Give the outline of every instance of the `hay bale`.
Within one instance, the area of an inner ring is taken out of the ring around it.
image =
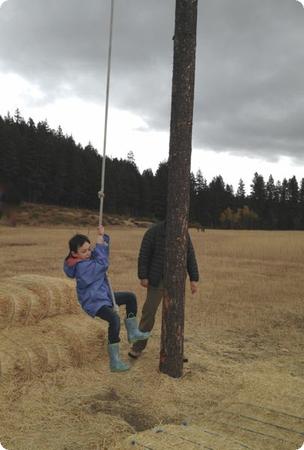
[[[18,326],[32,325],[45,318],[63,314],[79,314],[81,310],[76,298],[75,288],[73,283],[63,278],[58,278],[36,275],[26,275],[12,277],[0,283],[0,330]]]
[[[104,343],[104,329],[101,321],[94,320],[83,314],[77,315],[63,315],[45,319],[37,324],[24,327],[11,328],[1,332],[0,347],[0,378],[2,382],[13,378],[22,381],[32,379],[46,372],[51,372],[70,367],[82,367],[95,361],[105,352]]]

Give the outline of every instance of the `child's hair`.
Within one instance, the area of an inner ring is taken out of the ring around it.
[[[73,252],[77,253],[78,249],[86,242],[90,244],[90,242],[89,238],[85,235],[79,234],[75,234],[69,241],[69,252],[70,250],[68,257],[71,256],[71,252]]]

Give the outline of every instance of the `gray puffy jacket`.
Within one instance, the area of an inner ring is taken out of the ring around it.
[[[157,287],[164,276],[164,265],[166,230],[165,222],[161,222],[148,229],[144,235],[141,245],[138,260],[138,275],[139,279],[148,279],[151,286]],[[199,281],[199,274],[194,249],[189,235],[187,258],[187,270],[189,275],[190,281]]]

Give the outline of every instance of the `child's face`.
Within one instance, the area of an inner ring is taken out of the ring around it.
[[[87,242],[85,242],[82,246],[78,248],[77,252],[72,252],[72,256],[76,257],[83,260],[88,259],[91,257],[91,247],[89,243]]]

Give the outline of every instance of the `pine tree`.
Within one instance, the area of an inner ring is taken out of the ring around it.
[[[264,179],[262,175],[260,175],[256,172],[253,179],[251,186],[250,200],[251,208],[257,213],[260,218],[262,226],[265,226],[265,213],[267,208],[266,201],[266,191]]]
[[[195,207],[196,213],[196,219],[199,223],[205,227],[212,226],[213,222],[210,210],[211,206],[211,203],[207,181],[202,174],[200,168],[197,172],[195,180],[196,182],[196,203]]]
[[[141,215],[146,217],[150,217],[152,216],[153,204],[153,195],[154,177],[153,173],[151,169],[147,169],[143,171],[141,178],[141,190],[140,188],[141,197],[140,201],[141,207]]]
[[[274,201],[275,197],[275,185],[274,180],[272,176],[273,175],[270,175],[268,180],[266,184],[266,199],[270,202]]]
[[[266,184],[265,195],[266,193],[266,203],[265,201],[266,206],[265,210],[264,223],[267,228],[272,229],[276,228],[278,220],[277,217],[277,205],[275,201],[276,193],[276,187],[272,175],[270,174],[269,178]]]
[[[288,183],[286,178],[284,178],[280,186],[279,199],[279,205],[278,224],[278,228],[281,229],[288,229],[290,225],[288,215],[288,195],[289,197],[288,190]]]
[[[300,189],[299,194],[299,203],[301,207],[304,207],[304,178],[302,178],[301,181]]]
[[[246,196],[245,185],[242,179],[240,179],[239,182],[236,194],[236,197],[239,202],[239,203],[243,203],[245,199]]]
[[[166,242],[164,283],[166,287],[163,302],[160,362],[160,371],[174,377],[182,377],[183,367],[183,340],[184,318],[185,282],[186,269],[187,233],[189,209],[190,174],[194,86],[197,10],[197,0],[176,0],[173,73],[169,157],[168,188],[168,202],[166,220]]]
[[[289,228],[295,229],[299,229],[301,226],[301,217],[299,205],[299,186],[297,180],[295,176],[293,176],[293,177],[289,179],[287,184],[288,194],[288,201],[289,205],[288,206]]]
[[[157,218],[162,220],[166,217],[167,201],[168,179],[168,162],[161,162],[159,165],[154,177],[153,200],[153,215]]]
[[[232,207],[231,197],[231,193],[227,192],[225,184],[223,179],[220,174],[212,179],[209,185],[209,199],[210,197],[209,211],[213,219],[213,227],[220,227],[220,214],[224,211],[226,207]]]
[[[301,181],[299,195],[299,202],[300,220],[300,227],[303,231],[304,227],[304,178],[302,178]]]
[[[289,199],[288,187],[288,183],[286,178],[284,178],[281,184],[280,199],[280,201],[281,205],[285,205],[285,204]]]
[[[127,157],[127,161],[131,164],[135,166],[136,166],[135,158],[134,153],[132,150],[128,152]]]
[[[297,180],[295,176],[293,176],[293,177],[289,179],[287,184],[288,194],[288,199],[290,203],[294,206],[297,205],[299,197],[299,186]]]

